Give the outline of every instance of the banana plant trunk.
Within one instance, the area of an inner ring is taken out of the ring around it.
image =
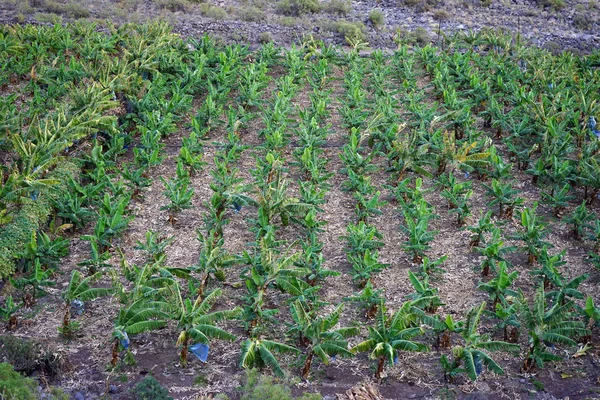
[[[63,329],[65,333],[68,331],[70,323],[70,303],[67,303],[65,309],[66,307],[65,313],[63,319]]]
[[[116,367],[118,359],[119,351],[118,352],[119,343],[119,339],[117,338],[115,338],[112,348],[112,354],[111,365],[114,367]]]
[[[185,338],[182,342],[182,347],[180,355],[181,362],[182,366],[183,366],[187,365],[188,349],[189,339],[186,334],[185,337]]]
[[[385,362],[385,356],[381,356],[378,361],[377,369],[375,377],[377,380],[381,380],[381,374],[382,374]]]
[[[303,379],[307,379],[309,375],[312,362],[313,358],[314,355],[312,350],[310,350],[307,356],[304,366],[302,370],[302,377]]]

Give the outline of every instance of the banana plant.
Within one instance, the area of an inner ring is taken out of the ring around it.
[[[590,333],[582,322],[571,319],[572,301],[562,304],[556,303],[549,308],[546,299],[546,295],[542,285],[536,292],[533,303],[529,304],[525,298],[521,295],[521,311],[519,316],[522,326],[528,331],[529,345],[527,354],[522,366],[522,370],[528,372],[532,371],[536,368],[543,368],[545,363],[549,361],[558,361],[563,358],[548,350],[555,344],[570,346],[574,346],[578,343],[572,338],[586,336]]]
[[[571,231],[574,239],[579,240],[584,237],[584,233],[589,226],[589,224],[593,217],[593,213],[592,215],[587,208],[585,200],[582,204],[575,208],[573,212],[564,216],[562,220],[571,225]]]
[[[353,281],[359,282],[360,286],[363,286],[372,279],[372,274],[379,272],[389,266],[388,264],[383,264],[378,261],[378,254],[376,251],[372,252],[368,249],[361,255],[354,255],[348,254],[347,257],[351,264],[354,270],[354,274],[352,276]]]
[[[512,343],[517,343],[519,336],[519,329],[521,328],[521,324],[519,320],[518,315],[520,304],[517,297],[508,297],[505,303],[501,302],[497,303],[493,312],[490,311],[487,313],[499,321],[495,326],[503,331],[503,340]]]
[[[6,323],[6,329],[9,331],[15,330],[18,326],[18,317],[13,314],[20,309],[21,305],[15,303],[12,296],[6,296],[4,303],[4,307],[0,307],[0,320]]]
[[[523,203],[523,199],[517,196],[518,192],[512,186],[510,182],[502,183],[498,180],[494,178],[490,185],[483,184],[489,195],[493,198],[489,205],[494,206],[498,206],[498,216],[501,218],[511,219],[515,208]]]
[[[452,382],[458,374],[465,373],[472,381],[476,381],[478,376],[482,372],[483,364],[493,372],[502,375],[504,371],[491,357],[487,352],[494,351],[516,352],[520,350],[520,346],[502,341],[496,341],[490,340],[488,335],[482,334],[478,332],[482,314],[486,307],[486,303],[484,302],[479,306],[473,307],[468,311],[464,322],[464,326],[460,333],[463,340],[463,345],[455,345],[452,350],[453,359],[451,362],[445,354],[442,355],[440,360],[445,373],[446,379]]]
[[[188,209],[192,207],[192,198],[194,195],[194,188],[189,187],[190,183],[188,179],[171,179],[167,181],[162,176],[160,178],[166,189],[163,193],[170,201],[170,203],[161,207],[161,210],[169,210],[169,221],[173,226],[176,220],[175,215],[185,209]]]
[[[408,234],[408,240],[403,243],[403,249],[413,255],[413,262],[417,263],[421,263],[425,255],[425,251],[429,249],[430,247],[429,243],[435,238],[436,231],[431,231],[428,229],[429,217],[425,216],[421,218],[414,218],[406,212],[404,212],[404,217],[406,226],[401,226],[401,229]]]
[[[262,368],[267,367],[271,368],[278,377],[283,378],[285,374],[278,361],[273,353],[276,352],[284,354],[286,353],[299,354],[300,350],[292,346],[282,343],[270,340],[259,338],[248,338],[242,344],[242,353],[240,363],[240,368],[250,368],[255,367]]]
[[[201,273],[200,282],[198,290],[199,295],[202,296],[205,288],[211,275],[221,281],[225,280],[225,273],[224,268],[231,266],[238,261],[236,257],[226,253],[223,248],[224,241],[222,237],[215,239],[216,232],[210,231],[207,235],[203,235],[200,230],[197,230],[197,239],[200,243],[201,247],[198,262],[193,268],[194,271]]]
[[[586,299],[585,307],[583,310],[583,315],[587,320],[586,327],[590,333],[590,335],[586,337],[588,343],[591,341],[591,334],[594,328],[600,321],[600,309],[595,306],[593,297],[589,295]]]
[[[314,311],[307,310],[301,301],[297,300],[290,306],[290,311],[295,324],[289,332],[299,334],[299,340],[301,345],[306,346],[305,359],[301,374],[303,379],[307,379],[310,373],[312,363],[315,356],[319,358],[326,366],[329,362],[329,357],[334,356],[350,357],[354,354],[348,350],[348,345],[347,338],[356,335],[359,331],[358,327],[341,327],[335,328],[339,321],[343,308],[343,303],[338,305],[332,312],[324,316],[316,316]]]
[[[254,172],[257,182],[257,197],[256,202],[259,208],[259,222],[262,226],[271,224],[275,216],[279,216],[283,226],[289,225],[290,220],[297,218],[304,218],[308,212],[312,209],[311,205],[301,202],[297,199],[288,195],[288,182],[281,177],[281,160],[270,151],[264,160],[259,160],[259,167]]]
[[[65,312],[62,324],[58,331],[66,338],[71,338],[79,330],[79,324],[71,321],[71,311],[72,303],[77,300],[83,302],[93,300],[97,298],[107,296],[113,292],[112,288],[91,287],[93,283],[101,278],[102,273],[98,272],[92,275],[85,277],[78,270],[74,270],[68,285],[62,297],[65,304]]]
[[[567,182],[562,186],[556,186],[551,188],[550,192],[544,191],[541,192],[542,202],[552,207],[555,217],[560,218],[563,216],[565,211],[573,197],[570,193],[571,187]]]
[[[88,276],[94,275],[98,272],[112,267],[112,266],[108,261],[111,257],[110,253],[106,251],[104,252],[100,252],[98,243],[93,240],[89,242],[91,247],[90,252],[90,257],[87,259],[77,264],[79,266],[86,267],[88,272]]]
[[[346,301],[350,301],[359,303],[360,308],[364,311],[366,319],[372,319],[377,313],[379,304],[380,304],[383,298],[381,289],[374,289],[372,282],[368,280],[362,291],[355,295],[344,299]]]
[[[499,262],[497,269],[498,273],[496,277],[487,282],[478,284],[478,288],[488,293],[492,302],[492,307],[496,308],[498,304],[507,305],[507,298],[511,297],[513,298],[517,297],[518,293],[510,288],[519,275],[517,271],[507,272],[508,268],[506,262]]]
[[[30,275],[26,277],[21,277],[16,279],[10,278],[11,285],[17,289],[21,290],[25,307],[30,307],[34,305],[39,297],[45,295],[46,291],[42,287],[48,287],[55,286],[56,282],[50,279],[55,274],[55,270],[50,268],[46,269],[42,268],[40,260],[36,258],[34,262],[34,268]]]
[[[203,154],[194,154],[187,146],[182,146],[178,155],[178,159],[188,170],[190,176],[194,176],[198,172],[202,170],[202,169],[207,163],[203,161]]]
[[[539,250],[544,246],[550,245],[542,239],[548,234],[548,231],[545,224],[539,220],[539,218],[536,214],[538,203],[534,202],[533,208],[525,207],[520,213],[520,219],[522,230],[513,238],[521,240],[525,243],[523,250],[527,252],[528,260],[529,264],[533,264],[537,259]]]
[[[139,291],[131,291],[127,296],[127,302],[119,309],[112,332],[113,344],[111,348],[112,354],[111,363],[112,367],[116,367],[118,360],[120,351],[124,349],[127,353],[127,359],[130,363],[134,363],[133,355],[131,351],[130,335],[156,330],[165,327],[171,315],[172,305],[168,302],[161,300],[154,299],[150,296],[138,296]]]
[[[470,226],[466,228],[473,233],[470,240],[469,248],[475,248],[479,247],[484,242],[485,238],[485,234],[492,231],[495,226],[491,219],[492,215],[492,211],[488,211],[480,217],[476,225]]]
[[[438,289],[429,285],[429,275],[424,275],[421,280],[416,274],[409,270],[408,272],[409,280],[415,292],[406,296],[409,299],[415,304],[417,304],[427,312],[432,313],[436,312],[437,308],[444,305],[438,295]]]
[[[205,295],[198,294],[195,300],[183,297],[178,284],[174,284],[172,287],[174,291],[176,302],[176,307],[173,311],[174,318],[178,323],[178,329],[180,332],[176,345],[177,347],[181,346],[180,359],[182,366],[186,366],[189,346],[191,340],[208,346],[210,339],[228,340],[232,341],[236,339],[234,335],[214,325],[218,322],[236,317],[239,313],[241,309],[215,311],[209,312],[214,305],[218,297],[222,296],[222,289],[217,289]]]
[[[464,225],[466,219],[471,213],[469,208],[468,201],[473,194],[471,187],[473,185],[468,180],[467,182],[457,183],[446,189],[441,192],[441,196],[445,198],[448,202],[449,213],[457,214],[457,225],[460,227]]]
[[[423,334],[425,330],[418,323],[417,315],[412,312],[412,302],[405,302],[397,311],[389,316],[383,300],[381,300],[375,322],[373,326],[368,326],[369,338],[351,348],[352,353],[371,351],[370,358],[378,360],[375,376],[376,380],[381,380],[386,360],[390,366],[395,364],[395,360],[399,351],[427,351],[429,347],[412,339]]]
[[[287,252],[283,255],[278,254],[272,243],[268,239],[268,237],[263,237],[260,242],[258,250],[252,255],[246,252],[243,257],[243,261],[250,266],[242,272],[242,277],[245,281],[249,295],[245,312],[251,329],[257,326],[258,320],[264,317],[268,317],[272,314],[263,309],[266,294],[269,287],[274,286],[284,287],[290,277],[298,277],[305,276],[309,271],[303,268],[299,268],[294,265],[300,258],[300,253],[291,253]]]
[[[347,235],[339,237],[346,241],[346,247],[349,253],[347,254],[356,256],[362,254],[367,250],[375,251],[383,247],[384,244],[381,240],[383,237],[376,227],[365,223],[364,221],[361,221],[356,224],[348,224],[346,231],[347,231]]]
[[[94,214],[92,210],[84,206],[87,200],[86,197],[81,197],[76,193],[67,190],[58,198],[53,201],[53,205],[56,211],[56,215],[64,221],[68,221],[78,228],[82,228],[90,220]]]
[[[482,276],[488,276],[491,271],[496,272],[496,263],[503,262],[509,264],[505,257],[509,253],[515,250],[515,246],[504,246],[505,242],[502,237],[502,231],[496,227],[492,227],[492,237],[483,245],[486,247],[476,247],[475,250],[485,257],[480,266]]]
[[[59,237],[51,238],[46,232],[32,230],[29,241],[25,245],[25,250],[19,255],[23,258],[21,262],[25,264],[23,269],[26,271],[35,265],[36,260],[40,260],[38,261],[47,268],[54,268],[58,267],[61,258],[69,254],[69,240]]]
[[[175,236],[165,236],[151,230],[146,232],[144,242],[138,240],[136,246],[135,244],[134,249],[142,251],[144,254],[146,263],[163,263],[166,257],[166,249],[172,244],[175,239]]]

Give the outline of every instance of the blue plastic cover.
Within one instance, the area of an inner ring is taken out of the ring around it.
[[[130,344],[130,341],[126,332],[123,332],[123,338],[119,340],[121,344],[124,349],[127,350]]]
[[[190,345],[190,350],[201,362],[206,363],[207,361],[208,356],[209,352],[209,346],[205,344],[201,343],[198,343],[191,346]]]

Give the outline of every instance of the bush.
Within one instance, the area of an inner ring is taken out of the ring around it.
[[[281,0],[276,4],[277,11],[285,15],[292,16],[300,16],[311,13],[317,13],[321,11],[322,7],[321,3],[317,0]]]
[[[379,10],[375,9],[369,13],[369,14],[368,18],[375,28],[378,28],[384,25],[385,21],[385,18],[383,12]]]
[[[45,11],[56,14],[62,14],[75,19],[82,18],[86,18],[90,16],[90,12],[86,7],[81,5],[76,2],[72,2],[65,4],[60,3],[55,1],[46,1],[39,7],[43,7]]]
[[[255,369],[246,371],[246,380],[245,384],[242,388],[242,395],[241,400],[321,400],[322,396],[317,393],[305,393],[301,396],[297,398],[293,397],[289,383],[287,381],[283,381],[280,383],[276,383],[275,379],[266,375],[262,375]]]
[[[414,8],[416,12],[426,12],[430,11],[436,7],[439,3],[439,0],[404,0],[404,4],[409,7],[413,7]]]
[[[0,398],[14,400],[35,400],[38,398],[37,393],[37,383],[32,379],[23,377],[23,376],[16,372],[10,364],[4,362],[0,364]]]
[[[31,232],[36,231],[47,221],[52,209],[51,205],[54,198],[60,193],[67,190],[67,183],[70,177],[73,177],[78,169],[76,165],[72,163],[65,163],[56,167],[56,169],[50,173],[48,178],[58,179],[61,183],[51,188],[45,188],[41,189],[37,200],[23,204],[18,212],[15,213],[11,222],[0,227],[0,263],[0,279],[11,276],[15,270],[15,262],[31,238]]]
[[[588,30],[592,29],[593,21],[593,19],[591,15],[585,12],[577,12],[573,17],[573,26],[576,28],[580,30]]]
[[[258,39],[259,43],[264,44],[272,42],[272,40],[273,40],[270,32],[263,32],[259,35]]]
[[[28,375],[37,370],[43,371],[46,376],[51,377],[58,376],[65,367],[63,360],[59,354],[55,354],[51,349],[45,349],[39,344],[32,340],[22,339],[9,335],[0,335],[0,360],[5,361],[13,365],[16,371],[24,373]]]
[[[168,391],[152,376],[146,376],[132,391],[133,396],[137,400],[174,400],[169,395]]]
[[[417,27],[414,31],[410,32],[402,29],[398,29],[394,41],[397,43],[403,43],[417,45],[422,46],[430,42],[431,38],[427,30],[421,27]]]
[[[38,364],[37,361],[40,351],[39,347],[33,341],[22,339],[8,335],[2,335],[0,338],[0,359],[9,363],[12,364],[17,371],[29,374],[33,373],[36,369]]]
[[[445,10],[439,9],[440,10],[436,10],[433,14],[433,17],[434,19],[439,21],[446,20],[450,18],[450,14]]]
[[[363,23],[357,22],[349,22],[345,20],[339,20],[336,24],[336,29],[338,33],[342,35],[349,40],[353,41],[358,40],[364,41],[365,39],[366,29]]]
[[[323,4],[324,10],[329,13],[333,14],[337,14],[342,16],[346,16],[350,12],[351,8],[350,3],[344,0],[332,0]]]
[[[565,7],[565,1],[563,0],[536,0],[537,5],[543,7],[547,7],[552,8],[556,10],[559,10]]]
[[[211,18],[217,20],[222,20],[226,18],[227,16],[227,12],[222,8],[216,6],[212,6],[208,4],[205,3],[201,5],[200,10],[201,14],[209,18]]]
[[[253,6],[249,7],[243,7],[238,10],[238,14],[240,18],[244,21],[251,22],[260,22],[265,19],[265,15],[263,11],[257,7]]]
[[[187,9],[188,4],[186,0],[159,0],[158,3],[159,7],[166,9],[172,12],[182,11],[186,11]]]

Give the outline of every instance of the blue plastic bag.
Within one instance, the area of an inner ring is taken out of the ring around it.
[[[206,363],[207,361],[208,356],[209,352],[209,346],[205,344],[201,343],[198,343],[191,346],[190,345],[190,350],[201,362]]]
[[[126,332],[123,332],[123,338],[120,339],[120,343],[122,347],[126,350],[129,348],[130,342],[130,341]]]
[[[84,302],[80,300],[77,299],[72,301],[71,306],[71,314],[75,316],[78,316],[83,314],[84,310]]]

